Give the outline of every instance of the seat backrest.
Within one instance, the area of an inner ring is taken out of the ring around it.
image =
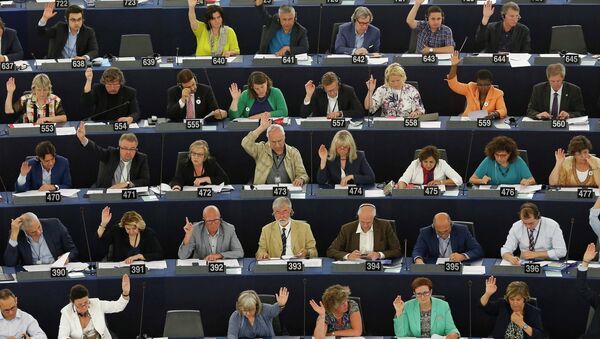
[[[406,53],[415,53],[417,42],[417,35],[415,32],[415,30],[412,30],[411,33],[409,40],[409,45],[407,50]]]
[[[121,36],[119,55],[121,57],[145,57],[152,56],[154,53],[152,45],[151,36],[148,34],[126,34]]]
[[[444,161],[448,162],[448,159],[446,149],[442,149],[438,148],[438,150],[440,158],[441,159],[446,160]],[[418,156],[421,150],[422,149],[416,149],[414,155],[414,159],[418,159]]]
[[[564,51],[570,53],[587,54],[587,48],[582,27],[581,25],[563,25],[559,26],[552,26],[551,40],[550,45],[550,53],[559,53]]]
[[[199,310],[170,310],[167,311],[163,335],[165,337],[204,337],[204,332],[201,318],[201,314]]]
[[[184,151],[180,151],[179,153],[178,151],[176,166],[175,173],[179,173],[178,172],[180,165],[186,161],[188,157],[188,152]]]
[[[529,304],[533,306],[538,307],[538,301],[536,297],[530,297],[528,301],[527,301]]]
[[[333,23],[331,38],[330,44],[328,52],[330,54],[335,54],[335,43],[337,35],[339,31],[339,26],[344,23],[340,22],[335,22],[337,23]]]
[[[418,92],[419,89],[419,85],[418,81],[405,81],[406,83],[411,85],[417,89]]]
[[[262,45],[265,44],[266,37],[266,33],[267,29],[265,25],[263,25],[261,30],[261,34],[259,46],[259,50],[256,52],[259,53],[260,51],[260,46],[264,46]],[[268,44],[267,45],[268,47]]]
[[[360,314],[361,314],[362,326],[362,335],[364,335],[367,333],[367,329],[366,329],[364,317],[365,315],[362,309],[361,300],[361,298],[356,296],[349,296],[348,299],[356,302],[358,306]]]
[[[274,330],[274,334],[277,336],[282,336],[287,335],[287,332],[283,326],[282,325],[279,316],[276,316],[272,321],[273,328]],[[277,302],[276,296],[271,294],[258,294],[259,300],[260,298],[261,303],[266,304],[273,304]]]
[[[453,222],[457,224],[461,224],[467,226],[473,237],[476,237],[475,227],[474,226],[474,222],[470,221],[465,221],[453,220]]]
[[[519,149],[518,150],[518,154],[524,161],[527,165],[529,168],[528,152],[527,150]]]

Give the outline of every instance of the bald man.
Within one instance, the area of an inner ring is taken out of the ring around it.
[[[483,257],[483,250],[481,246],[465,225],[453,223],[448,213],[441,213],[435,214],[432,224],[421,229],[412,253],[413,260],[416,264],[433,263],[439,258],[448,258],[452,261],[458,262],[478,260]]]
[[[213,205],[209,205],[203,209],[203,220],[192,224],[186,216],[186,223],[183,228],[185,235],[178,252],[179,259],[189,259],[193,251],[193,258],[196,258],[210,261],[222,259],[232,259],[243,258],[244,252],[233,225],[221,219],[221,215],[219,209]]]
[[[335,240],[332,243],[327,250],[327,256],[340,260],[351,260],[366,259],[370,260],[385,259],[393,259],[401,256],[401,248],[399,240],[390,222],[382,219],[376,218],[376,207],[372,204],[365,203],[360,206],[357,213],[358,220],[343,225]]]

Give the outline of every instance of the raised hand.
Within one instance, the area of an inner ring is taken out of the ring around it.
[[[26,176],[30,171],[31,170],[31,166],[29,165],[28,161],[23,161],[21,165],[20,171],[20,175],[22,176]]]
[[[91,82],[93,79],[93,72],[91,67],[86,68],[86,69],[84,73],[86,80]]]
[[[183,228],[184,232],[185,232],[186,236],[191,235],[191,234],[193,230],[193,225],[189,220],[187,216],[186,218],[186,223]]]
[[[85,123],[82,121],[81,121],[77,129],[76,135],[82,144],[86,138],[86,132]]]
[[[326,314],[326,310],[321,300],[318,305],[313,298],[309,302],[310,305],[315,312],[320,316],[324,316]]]
[[[582,259],[585,263],[588,263],[594,259],[598,252],[597,253],[596,247],[594,243],[590,243],[587,247]]]
[[[126,274],[125,273],[122,277],[122,294],[125,296],[129,296],[130,290],[130,279],[128,275]]]
[[[45,7],[43,12],[42,19],[47,22],[50,18],[54,17],[54,16],[58,13],[54,11],[55,7],[55,2],[49,2]]]
[[[188,6],[190,8],[195,8],[195,7],[197,4],[197,0],[187,0]]]
[[[404,308],[404,302],[399,294],[394,300],[393,303],[394,308],[396,312],[396,316],[400,316],[403,312]]]
[[[493,295],[497,290],[496,279],[494,276],[490,276],[486,281],[485,294],[489,295]]]
[[[14,77],[11,77],[7,80],[6,85],[7,92],[12,93],[16,90],[16,86],[15,79]]]
[[[110,210],[110,207],[107,206],[103,208],[101,216],[101,225],[106,227],[110,221],[112,217],[112,214]]]
[[[312,80],[309,80],[305,85],[306,96],[308,97],[312,97],[316,88],[316,87]]]
[[[371,75],[370,79],[366,81],[366,85],[369,93],[371,93],[375,91],[376,85],[376,79]]]
[[[494,8],[491,1],[489,0],[485,2],[485,3],[483,6],[483,17],[488,19],[492,16],[494,12]]]
[[[280,292],[275,295],[276,297],[277,303],[281,306],[285,306],[288,300],[289,294],[289,293],[286,287],[281,287],[279,291]]]
[[[318,153],[319,156],[322,161],[327,159],[328,152],[326,146],[322,144],[321,144],[319,148]]]
[[[236,83],[232,83],[229,88],[229,91],[231,96],[233,100],[238,100],[241,94],[241,92]]]
[[[454,66],[458,65],[459,64],[461,60],[458,51],[454,51],[451,56],[451,65]]]
[[[565,158],[565,153],[563,149],[561,148],[560,148],[555,151],[555,159],[557,164],[561,164],[564,162]]]

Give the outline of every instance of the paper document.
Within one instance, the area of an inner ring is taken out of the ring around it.
[[[17,197],[26,197],[45,196],[45,194],[51,191],[45,191],[31,190],[29,191],[16,193],[12,194]],[[77,197],[77,193],[81,190],[77,189],[62,189],[58,191],[62,196],[67,197]]]
[[[104,194],[104,190],[102,189],[88,189],[86,192],[87,195],[98,194]]]
[[[31,128],[39,126],[40,125],[36,125],[33,123],[15,123],[10,125],[14,128]]]
[[[139,186],[141,187],[136,187],[124,189],[116,189],[110,188],[106,189],[106,193],[108,194],[115,193],[120,193],[124,190],[126,190],[135,189],[138,194],[143,193],[147,193],[148,191],[148,186]]]
[[[115,61],[121,61],[119,62],[126,61],[134,61],[136,60],[135,57],[114,57]],[[105,1],[117,1],[115,0],[102,0]]]
[[[502,259],[501,263],[498,265],[503,266],[515,266],[517,265],[513,265],[508,261],[504,259]],[[520,264],[523,264],[524,262],[524,260],[519,260]]]
[[[468,113],[468,115],[469,119],[475,121],[478,119],[487,117],[489,113],[485,110],[480,110],[476,111],[473,111]]]
[[[462,271],[463,275],[481,275],[485,274],[485,266],[463,266],[463,270]]]
[[[126,264],[125,262],[98,262],[98,268],[101,269],[119,268],[124,267],[128,267],[131,265],[139,265],[144,264],[148,270],[154,269],[155,270],[159,270],[166,269],[167,265],[166,260],[161,260],[157,261],[135,261],[130,264]]]
[[[66,264],[68,260],[70,252],[67,252],[58,257],[58,259],[50,266],[53,267],[65,267]]]
[[[572,118],[567,119],[567,123],[570,125],[577,124],[587,124],[589,123],[589,119],[587,115],[585,116],[583,116]]]
[[[379,197],[385,197],[385,194],[383,189],[373,189],[371,190],[366,190],[365,189],[364,194],[366,198]]]
[[[178,259],[176,263],[177,266],[193,266],[194,264],[199,265],[201,260],[196,258],[191,258],[193,259]],[[203,259],[202,261],[204,261]]]
[[[56,134],[57,136],[70,135],[76,135],[76,129],[73,127],[58,127],[54,130],[56,130]]]
[[[290,192],[301,192],[303,187],[299,186],[294,186],[291,184],[281,184],[277,185],[273,184],[259,184],[257,185],[253,185],[253,188],[251,188],[251,185],[244,185],[243,189],[246,190],[253,190],[251,189],[258,190],[271,190],[275,187],[287,187]]]
[[[448,258],[443,258],[439,257],[441,258],[437,258],[436,262],[436,266],[437,265],[443,264],[450,261],[450,259]]]
[[[82,271],[86,270],[89,266],[89,264],[88,263],[80,262],[75,262],[71,263],[67,263],[66,266],[68,271],[71,272],[78,271]]]
[[[255,54],[254,59],[280,59],[281,57],[274,54]]]
[[[441,127],[441,121],[422,121],[424,122],[420,122],[419,126],[422,128],[433,129],[440,129]]]
[[[24,265],[23,268],[25,270],[28,272],[41,272],[50,271],[50,269],[52,265],[50,264],[41,264],[37,265]]]
[[[256,264],[259,265],[285,265],[286,263],[286,261],[282,259],[276,258],[272,258],[269,260],[260,260],[256,261]]]
[[[383,65],[388,63],[389,59],[387,58],[377,58],[369,57],[368,60],[368,64],[371,65]]]

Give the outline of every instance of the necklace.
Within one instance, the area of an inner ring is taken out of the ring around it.
[[[506,169],[505,169],[501,166],[498,167],[500,174],[504,177],[506,177],[510,169],[510,165],[511,164],[507,165]]]

